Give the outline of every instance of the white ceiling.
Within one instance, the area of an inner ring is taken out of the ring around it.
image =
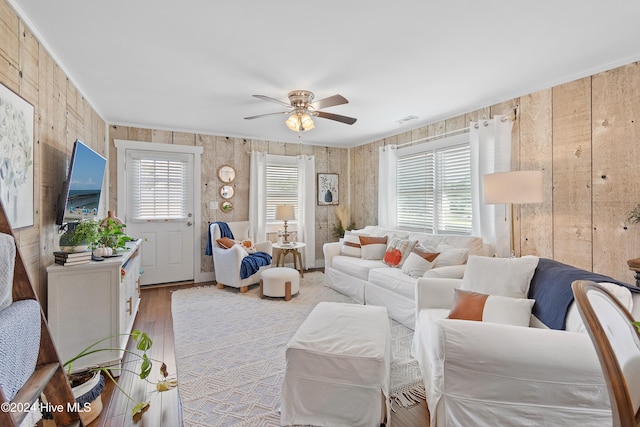
[[[640,59],[640,2],[631,0],[543,0],[539,1],[417,0],[376,1],[354,0],[326,0],[306,3],[292,0],[120,0],[98,1],[76,0],[8,0],[107,123],[285,142],[298,142],[298,134],[285,128],[285,114],[244,121],[245,116],[282,111],[279,105],[250,96],[260,94],[287,101],[287,92],[296,89],[311,90],[318,99],[341,93],[350,103],[325,110],[359,119],[353,126],[317,118],[315,129],[301,134],[301,142],[333,146],[355,146],[419,127],[426,124],[622,65]],[[396,121],[412,114],[419,119],[400,125]]]

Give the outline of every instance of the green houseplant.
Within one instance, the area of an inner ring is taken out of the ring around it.
[[[125,232],[126,225],[111,217],[107,217],[99,224],[98,234],[96,244],[100,246],[111,248],[114,252],[120,249],[126,248],[126,243],[132,240]]]
[[[83,220],[75,223],[67,223],[67,228],[60,238],[59,244],[61,249],[66,252],[79,252],[88,250],[89,248],[93,248],[98,238],[99,232],[99,223],[94,220]]]
[[[112,373],[113,367],[95,366],[79,372],[72,373],[73,363],[84,357],[97,352],[118,350],[124,352],[129,360],[133,358],[138,363],[136,371],[123,367],[119,368],[120,372],[131,372],[142,380],[151,382],[148,378],[152,370],[153,362],[160,362],[160,378],[155,382],[156,390],[161,392],[173,389],[177,386],[177,380],[167,372],[167,368],[164,362],[152,359],[148,356],[148,352],[152,346],[152,341],[148,334],[134,329],[130,334],[123,334],[130,337],[135,343],[135,349],[131,350],[127,349],[104,347],[100,345],[116,336],[110,336],[95,342],[67,361],[62,365],[67,369],[67,373],[71,386],[75,387],[84,381],[88,381],[96,374],[101,374],[113,382],[116,388],[135,404],[132,410],[132,415],[135,421],[150,407],[150,401],[139,401],[126,392],[118,383]],[[84,405],[86,402],[78,402]]]

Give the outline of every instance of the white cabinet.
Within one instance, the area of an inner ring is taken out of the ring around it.
[[[136,242],[128,242],[129,250],[120,256],[73,266],[52,265],[47,268],[48,280],[48,311],[47,315],[50,331],[63,363],[97,341],[107,338],[98,348],[111,348],[115,350],[96,352],[73,363],[73,371],[96,365],[118,366],[124,353],[116,349],[125,348],[139,305],[140,250],[141,240]]]

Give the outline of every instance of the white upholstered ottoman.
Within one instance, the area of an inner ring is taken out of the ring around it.
[[[288,344],[286,351],[286,367],[281,396],[281,426],[306,425],[340,427],[378,426],[390,416],[389,385],[391,350],[389,320],[386,307],[328,302],[321,302],[312,311]]]
[[[259,293],[260,299],[265,296],[276,297],[284,297],[286,301],[290,300],[292,295],[298,294],[300,288],[299,283],[300,280],[298,271],[294,269],[286,267],[272,267],[262,271],[261,276]]]

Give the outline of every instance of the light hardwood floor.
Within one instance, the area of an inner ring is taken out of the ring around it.
[[[101,414],[89,427],[139,427],[143,426],[164,427],[178,427],[182,425],[180,417],[180,403],[177,389],[162,393],[154,392],[154,386],[147,384],[125,372],[120,376],[119,384],[134,397],[151,401],[151,405],[140,421],[134,423],[131,416],[132,403],[118,391],[114,392],[114,385],[108,380],[102,397],[104,408]],[[171,306],[171,291],[196,285],[190,284],[184,285],[144,288],[141,293],[141,303],[134,327],[147,332],[154,339],[150,357],[165,361],[170,373],[176,373]],[[399,408],[391,415],[391,424],[395,427],[429,427],[429,415],[425,402],[408,409]],[[200,283],[196,286],[211,285],[215,283]],[[154,376],[157,368],[157,363],[154,367]]]

